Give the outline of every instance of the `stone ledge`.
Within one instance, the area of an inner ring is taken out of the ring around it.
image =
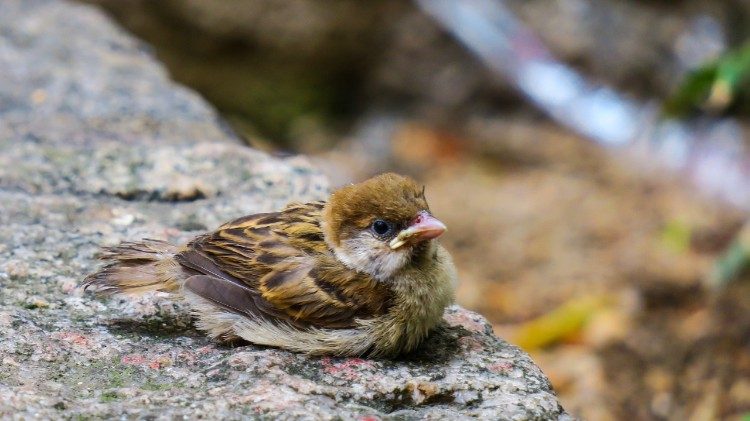
[[[171,83],[138,42],[125,35],[95,9],[57,0],[4,0],[0,5],[0,139],[0,416],[40,418],[112,417],[271,418],[369,419],[408,418],[567,419],[545,376],[521,350],[495,337],[484,318],[455,306],[447,310],[445,325],[415,354],[396,360],[317,358],[251,345],[233,348],[215,344],[195,330],[184,306],[159,294],[135,300],[96,300],[74,288],[95,266],[97,247],[143,236],[179,242],[242,214],[277,209],[290,201],[307,201],[326,197],[327,181],[302,158],[277,159],[245,147],[218,122],[215,112],[196,95]]]

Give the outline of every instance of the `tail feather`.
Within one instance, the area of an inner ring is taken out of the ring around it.
[[[85,290],[91,288],[101,294],[139,294],[149,291],[158,291],[173,292],[179,288],[182,277],[180,268],[174,257],[177,251],[177,247],[165,241],[147,239],[137,242],[124,242],[116,246],[105,248],[99,258],[106,264],[96,272],[87,276],[81,285]]]

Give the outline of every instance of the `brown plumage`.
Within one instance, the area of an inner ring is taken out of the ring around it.
[[[214,337],[225,339],[242,338],[252,342],[314,354],[357,355],[394,355],[413,350],[440,321],[444,309],[452,299],[452,285],[457,277],[449,255],[435,240],[446,228],[430,214],[423,190],[411,179],[394,174],[384,174],[361,183],[344,187],[333,192],[328,201],[289,205],[281,211],[247,216],[228,223],[179,247],[157,240],[130,242],[106,249],[102,257],[107,265],[85,279],[83,285],[104,293],[136,294],[152,290],[170,292],[187,299],[198,320],[198,326]]]

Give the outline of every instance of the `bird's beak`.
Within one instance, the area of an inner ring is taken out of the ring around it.
[[[408,243],[412,243],[437,238],[446,231],[447,227],[440,221],[425,211],[418,214],[407,228],[403,229],[395,238],[390,241],[389,245],[391,249],[397,249]]]

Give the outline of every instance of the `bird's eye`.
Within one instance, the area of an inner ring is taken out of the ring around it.
[[[382,220],[375,220],[372,224],[372,231],[377,235],[381,237],[385,237],[392,233],[393,228],[392,224],[386,221]]]

